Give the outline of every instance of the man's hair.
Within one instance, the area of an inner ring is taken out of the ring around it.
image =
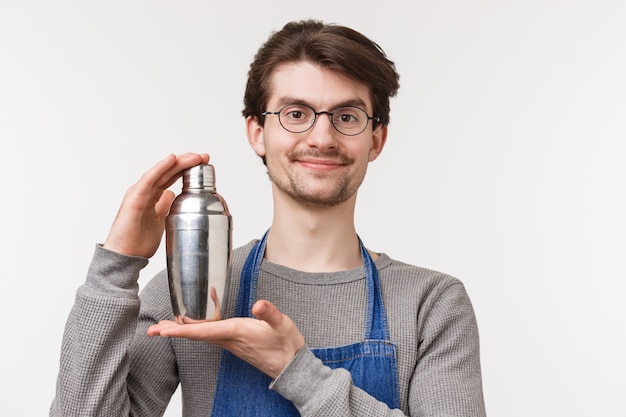
[[[288,23],[279,31],[273,33],[258,51],[250,66],[244,99],[243,115],[256,117],[260,124],[264,123],[261,113],[266,110],[269,94],[271,76],[278,66],[288,63],[309,62],[335,72],[341,73],[349,78],[366,85],[369,89],[373,106],[373,115],[379,118],[379,123],[383,125],[389,124],[390,98],[396,95],[399,85],[399,76],[395,69],[395,65],[378,45],[357,31],[340,25],[326,24],[314,19]]]

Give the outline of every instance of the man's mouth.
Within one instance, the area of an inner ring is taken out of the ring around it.
[[[351,163],[351,160],[347,157],[337,152],[323,154],[319,153],[299,153],[293,152],[288,156],[291,162],[295,162],[303,166],[321,170],[331,170]]]

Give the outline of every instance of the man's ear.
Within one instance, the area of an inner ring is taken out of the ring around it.
[[[258,123],[258,118],[254,116],[248,116],[246,119],[246,130],[248,141],[250,145],[258,156],[265,157],[264,132],[263,126]]]
[[[372,145],[370,149],[369,156],[369,162],[373,161],[379,156],[383,149],[386,142],[387,136],[387,125],[379,125],[374,129],[372,137]]]

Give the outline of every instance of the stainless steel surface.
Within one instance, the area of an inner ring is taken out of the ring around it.
[[[167,270],[172,306],[176,320],[180,323],[221,319],[225,310],[225,301],[228,297],[232,257],[232,219],[224,199],[216,192],[214,167],[206,163],[183,172],[183,189],[173,202],[166,220],[166,244]]]

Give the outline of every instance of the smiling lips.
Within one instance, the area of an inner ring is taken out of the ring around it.
[[[307,168],[313,169],[319,171],[329,171],[334,169],[345,165],[346,163],[340,160],[332,159],[324,159],[316,158],[307,157],[303,158],[298,158],[294,161]]]
[[[333,152],[327,152],[323,154],[319,152],[300,152],[302,153],[294,152],[288,156],[291,162],[297,163],[304,167],[318,171],[329,171],[350,164],[352,161],[347,157],[341,153],[332,151]]]

